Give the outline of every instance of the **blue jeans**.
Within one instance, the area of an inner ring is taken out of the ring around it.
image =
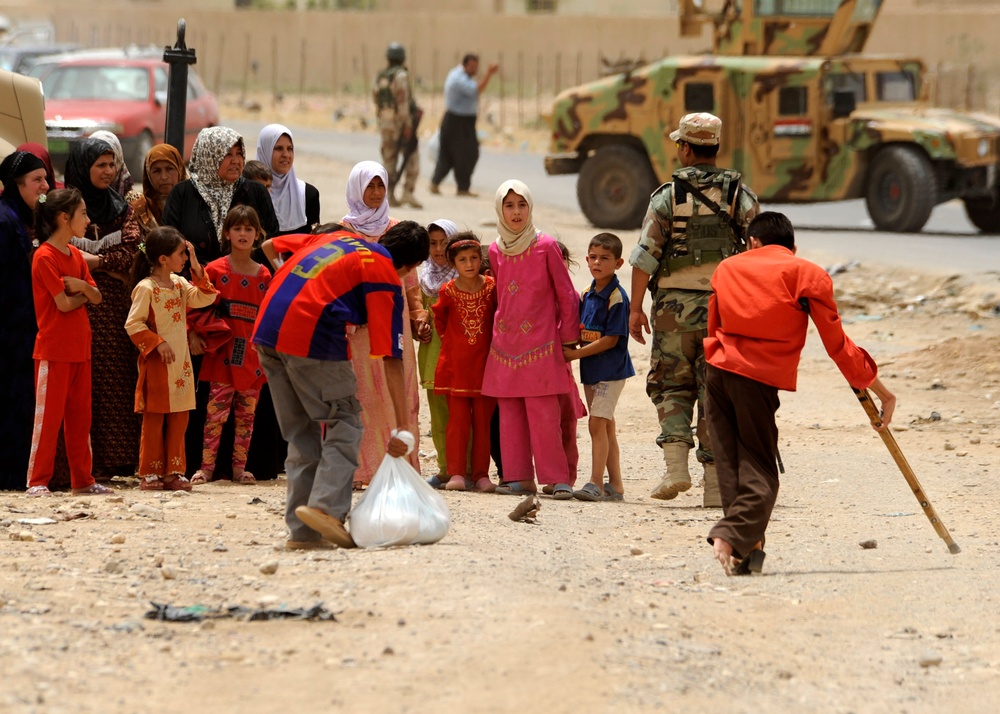
[[[298,506],[309,505],[343,521],[350,510],[354,472],[357,468],[362,432],[359,403],[356,398],[356,379],[350,362],[313,359],[291,355],[258,345],[257,350],[271,390],[275,411],[283,438],[288,442],[288,455],[285,463],[288,485],[285,519],[293,541],[318,540],[318,534],[301,522],[294,512]]]

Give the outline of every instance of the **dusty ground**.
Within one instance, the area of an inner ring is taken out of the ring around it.
[[[883,376],[899,397],[895,436],[963,553],[951,556],[931,527],[878,436],[813,334],[803,356],[799,392],[782,394],[780,447],[787,471],[771,527],[764,576],[728,579],[712,560],[703,536],[720,513],[702,508],[700,487],[667,504],[647,498],[660,475],[655,418],[639,377],[628,382],[618,413],[627,493],[624,504],[543,501],[539,526],[514,523],[506,518],[516,498],[445,492],[454,521],[449,535],[437,546],[306,553],[282,552],[284,484],[211,484],[186,495],[145,494],[123,484],[112,498],[30,500],[19,494],[0,494],[0,525],[11,536],[0,541],[0,712],[330,712],[646,712],[992,712],[1000,692],[1000,626],[997,571],[1000,440],[1000,320],[990,315],[1000,291],[995,274],[961,278],[910,274],[862,264],[836,276],[849,332],[884,365]],[[143,619],[151,601],[180,605],[309,606],[322,602],[337,615],[337,622],[247,622],[161,623]],[[393,212],[423,222],[447,216],[491,239],[492,199],[426,198],[426,210]],[[347,166],[311,160],[301,146],[297,174],[321,187],[325,220],[340,217]],[[563,238],[580,257],[592,232],[579,215],[538,210],[536,225]],[[80,513],[87,517],[40,526],[19,521]],[[633,359],[641,373],[649,350],[633,344]],[[582,471],[587,471],[589,441],[581,424]],[[876,550],[858,546],[875,538]]]

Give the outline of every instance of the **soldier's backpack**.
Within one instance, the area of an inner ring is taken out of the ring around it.
[[[687,267],[716,263],[746,248],[743,230],[735,219],[741,187],[741,174],[735,170],[702,166],[681,168],[673,174],[671,216],[673,252],[666,261],[668,274]],[[719,188],[720,204],[706,195],[706,191],[714,187]]]

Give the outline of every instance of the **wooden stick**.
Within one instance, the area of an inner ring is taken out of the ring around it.
[[[896,463],[938,535],[944,540],[948,547],[950,553],[955,554],[960,553],[960,547],[955,543],[947,529],[937,515],[935,510],[924,493],[918,480],[890,430],[887,429],[879,433]],[[882,422],[880,412],[876,407],[867,389],[861,390],[851,387],[868,416],[873,426],[880,426]]]

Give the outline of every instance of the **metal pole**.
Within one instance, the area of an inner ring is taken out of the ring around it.
[[[165,142],[175,147],[183,157],[184,151],[188,73],[188,65],[196,63],[195,50],[186,48],[185,39],[186,22],[181,18],[177,24],[177,38],[175,46],[165,48],[163,59],[170,67],[166,109]]]

